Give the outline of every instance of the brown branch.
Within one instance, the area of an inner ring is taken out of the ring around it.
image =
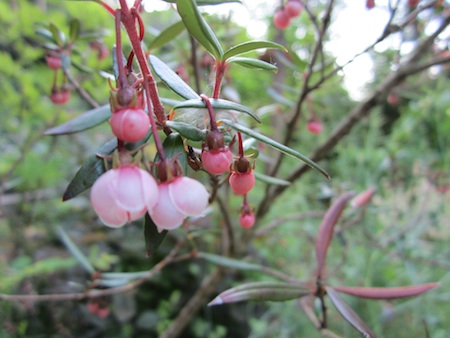
[[[36,295],[16,295],[0,294],[0,300],[11,301],[31,301],[35,302],[42,301],[54,301],[81,300],[101,297],[126,292],[132,290],[146,281],[152,278],[167,265],[175,261],[179,261],[174,257],[180,248],[180,245],[176,245],[168,255],[151,269],[142,277],[134,281],[122,286],[105,289],[91,289],[85,292],[79,293],[54,294]]]
[[[175,338],[180,336],[185,328],[190,323],[197,313],[210,299],[222,279],[223,271],[221,268],[216,268],[211,274],[204,278],[201,284],[194,295],[192,297],[179,313],[177,317],[171,322],[169,326],[158,338]]]
[[[93,107],[96,108],[100,107],[100,104],[82,87],[77,80],[73,77],[68,69],[64,69],[64,73],[66,77],[82,98],[87,102]]]
[[[362,102],[352,110],[344,120],[332,132],[328,139],[317,148],[309,157],[311,159],[316,162],[324,159],[329,152],[345,137],[358,122],[370,115],[373,108],[377,106],[392,89],[401,83],[407,78],[432,66],[448,62],[449,58],[436,58],[418,65],[417,61],[423,57],[429,50],[437,36],[450,24],[450,12],[444,18],[441,24],[434,33],[421,42],[411,55],[396,71],[387,76],[383,82]],[[286,186],[278,186],[272,189],[268,189],[264,198],[260,204],[257,213],[257,217],[260,218],[266,214],[277,197],[286,190]],[[303,165],[291,173],[286,180],[293,183],[311,168],[307,165]]]

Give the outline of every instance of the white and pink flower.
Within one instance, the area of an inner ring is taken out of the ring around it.
[[[160,230],[170,230],[179,227],[187,216],[199,216],[204,212],[208,204],[209,195],[206,189],[200,182],[185,176],[180,176],[169,182],[163,182],[158,184],[159,190],[159,198],[157,203],[150,212],[151,217],[153,221]]]
[[[103,223],[108,226],[117,228],[122,226],[131,221],[141,218],[147,211],[152,210],[158,201],[159,193],[157,184],[154,178],[146,171],[134,165],[128,165],[115,169],[111,169],[98,178],[92,187],[90,196],[93,207],[95,211]]]

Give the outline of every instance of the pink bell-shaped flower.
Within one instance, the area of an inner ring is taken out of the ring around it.
[[[127,108],[114,112],[113,113],[110,122],[111,128],[114,135],[121,140],[128,142],[136,142],[142,139],[147,134],[150,129],[150,122],[149,118],[147,114],[144,110],[137,108]]]
[[[171,181],[159,183],[159,198],[157,203],[150,213],[152,220],[160,230],[170,230],[179,227],[187,216],[198,216],[202,214],[208,205],[209,195],[205,187],[199,182],[186,176],[180,176]]]
[[[153,177],[146,171],[136,166],[131,165],[109,170],[103,174],[94,184],[91,190],[91,200],[94,210],[105,225],[112,227],[120,227],[129,222],[137,219],[143,216],[147,211],[152,210],[158,200],[158,187]]]

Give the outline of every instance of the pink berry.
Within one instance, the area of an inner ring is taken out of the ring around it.
[[[55,55],[47,54],[45,58],[46,58],[46,62],[48,67],[53,70],[57,70],[61,68],[62,66],[62,61],[60,57]]]
[[[308,120],[307,127],[308,131],[312,133],[313,134],[319,134],[321,133],[323,128],[322,124],[318,121],[314,120],[310,120],[309,122]]]
[[[207,150],[203,151],[201,157],[204,169],[210,173],[217,175],[221,174],[226,171],[229,167],[233,159],[233,156],[230,150],[218,150],[217,151],[211,150]]]
[[[362,192],[357,195],[351,200],[350,205],[353,207],[361,207],[369,203],[376,191],[377,190],[373,187],[370,188]]]
[[[245,194],[249,192],[253,187],[255,183],[255,177],[252,171],[244,173],[236,172],[232,173],[229,178],[229,183],[234,192],[239,195]]]
[[[199,182],[191,178],[182,176],[176,178],[172,181],[159,183],[159,198],[157,203],[150,213],[152,219],[159,229],[171,230],[179,227],[187,216],[198,216],[202,214],[208,205],[209,195],[204,186]]]
[[[279,29],[285,29],[289,26],[290,22],[290,17],[285,10],[281,9],[278,9],[275,13],[273,20],[274,22],[275,27],[276,27]]]
[[[119,139],[128,142],[135,142],[140,140],[145,137],[148,132],[150,128],[150,123],[149,118],[147,114],[144,110],[135,108],[125,108],[113,113],[110,122],[113,134]]]
[[[246,229],[250,228],[254,225],[255,221],[255,217],[253,213],[249,213],[247,214],[242,214],[240,217],[239,222],[240,226]]]
[[[290,18],[298,17],[302,10],[302,6],[300,2],[296,0],[289,0],[285,5],[284,7],[287,14]]]
[[[55,104],[59,105],[63,105],[67,103],[70,99],[71,96],[70,91],[66,90],[67,91],[58,91],[52,92],[52,94],[50,96],[50,100]]]
[[[370,10],[371,9],[375,7],[375,0],[366,0],[366,8]]]
[[[147,211],[152,210],[158,200],[158,187],[155,180],[147,171],[135,166],[124,166],[117,169],[111,169],[98,178],[92,187],[90,196],[93,207],[95,211],[104,224],[111,227],[120,227],[129,222],[137,219],[143,216]]]

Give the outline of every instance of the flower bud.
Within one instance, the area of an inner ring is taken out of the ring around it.
[[[113,113],[110,122],[113,134],[119,139],[128,142],[135,142],[140,140],[147,135],[150,129],[150,122],[149,118],[147,114],[144,110],[135,108],[125,108]]]
[[[227,150],[204,150],[202,153],[201,158],[204,169],[210,173],[216,175],[222,174],[224,172],[228,169],[233,159],[233,156],[230,150],[226,149]]]
[[[315,120],[310,120],[309,122],[308,120],[307,127],[308,131],[313,134],[319,134],[322,132],[323,128],[322,124],[319,121]]]
[[[369,203],[376,191],[377,190],[373,187],[370,188],[362,192],[357,195],[351,200],[350,205],[353,207],[362,207]]]
[[[287,14],[290,18],[293,18],[299,16],[302,10],[302,4],[297,0],[289,0],[285,5],[284,7]]]
[[[289,26],[290,22],[290,17],[284,9],[278,9],[275,13],[273,20],[275,27],[279,29],[285,29]]]
[[[253,227],[253,226],[255,222],[255,217],[253,213],[245,213],[240,216],[239,223],[241,227],[247,229]]]
[[[236,194],[241,195],[248,193],[253,187],[255,184],[255,177],[253,172],[252,171],[244,173],[237,172],[235,171],[230,175],[229,179],[229,183],[231,187]]]

